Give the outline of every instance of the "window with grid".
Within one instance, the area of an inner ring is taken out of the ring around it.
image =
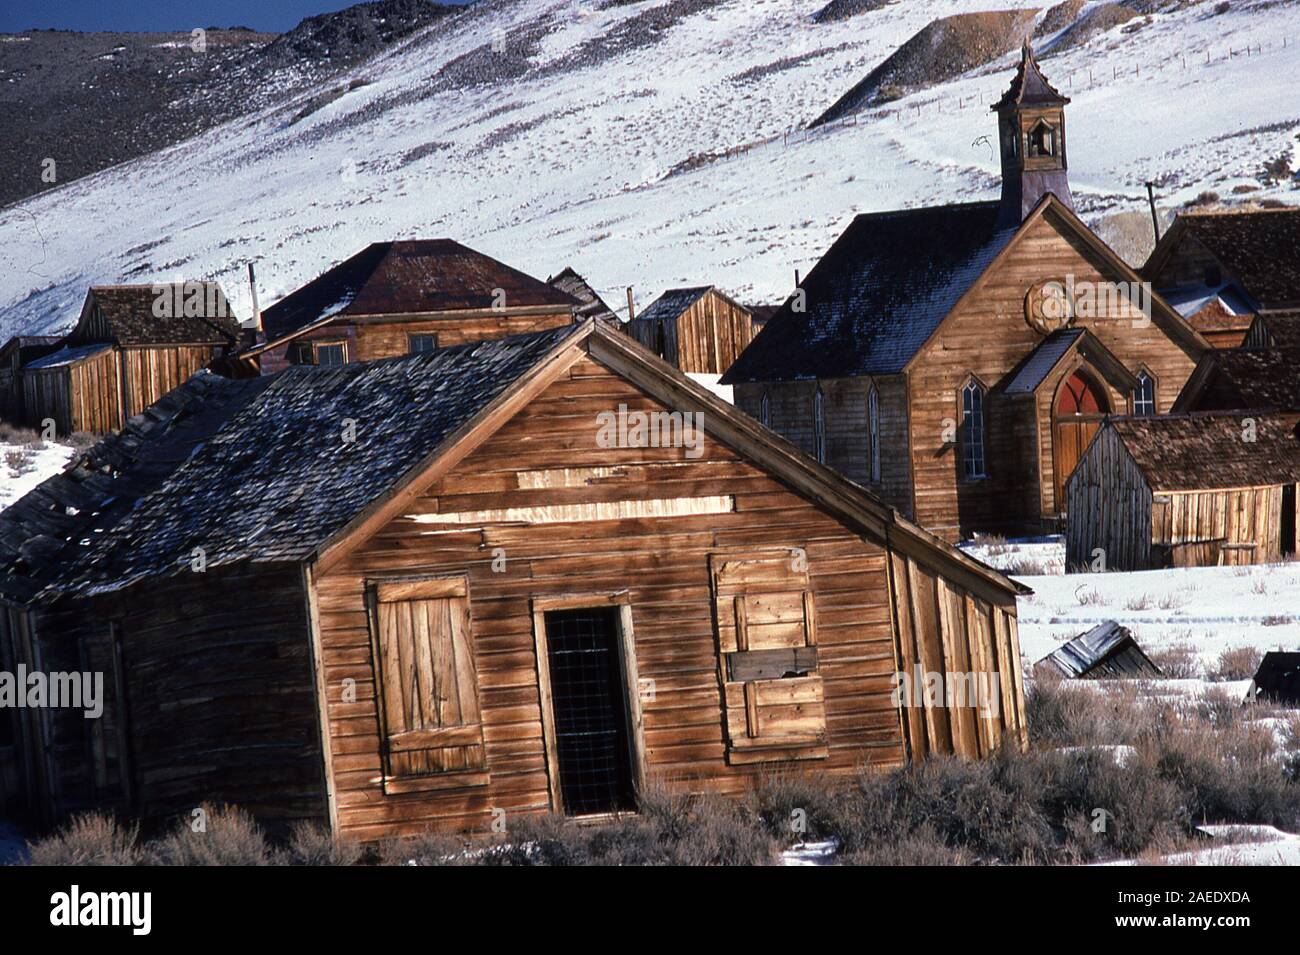
[[[978,382],[972,380],[962,389],[962,421],[961,438],[964,477],[970,479],[986,477],[985,436],[985,416],[984,412],[985,392]]]
[[[1155,415],[1155,383],[1152,377],[1144,371],[1140,371],[1137,376],[1140,386],[1132,391],[1133,415]]]
[[[374,585],[375,637],[384,739],[385,769],[390,777],[414,776],[483,769],[485,760],[476,670],[471,638],[468,593],[465,577],[386,581]]]
[[[346,364],[346,345],[342,342],[336,343],[317,343],[314,347],[315,364],[322,366],[336,366]]]
[[[415,354],[429,352],[436,350],[436,336],[433,334],[412,334],[408,336],[408,350],[410,354]]]

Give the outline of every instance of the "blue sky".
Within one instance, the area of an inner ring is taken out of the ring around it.
[[[0,0],[0,33],[15,32],[30,28],[50,28],[89,31],[187,31],[196,27],[221,26],[247,26],[267,32],[284,32],[309,15],[351,7],[357,0],[37,0]],[[442,0],[454,3],[466,0]]]

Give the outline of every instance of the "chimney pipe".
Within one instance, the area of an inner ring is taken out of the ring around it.
[[[250,291],[251,294],[253,327],[256,333],[261,333],[263,330],[261,313],[259,308],[254,268],[254,264],[250,261],[247,266]]]
[[[1158,219],[1153,190],[1153,182],[1148,181],[1145,184],[1147,190],[1155,240],[1157,244],[1160,240],[1160,232],[1158,223]]]
[[[626,289],[628,309],[628,321],[630,322],[635,319],[635,312],[633,292],[632,286],[628,286]]]

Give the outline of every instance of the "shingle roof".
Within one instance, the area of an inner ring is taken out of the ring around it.
[[[1300,311],[1269,313],[1259,316],[1258,320],[1266,330],[1271,341],[1270,347],[1291,350],[1300,350]]]
[[[669,320],[675,319],[688,309],[702,296],[712,288],[712,286],[678,288],[666,290],[661,296],[636,315],[636,319],[646,321]]]
[[[1300,305],[1300,241],[1300,207],[1235,212],[1199,212],[1181,214],[1178,221],[1181,229],[1196,237],[1263,309],[1294,307]]]
[[[1032,394],[1052,370],[1084,333],[1084,328],[1072,327],[1055,331],[1042,340],[1014,374],[1004,390],[1007,395]]]
[[[1234,409],[1253,409],[1300,410],[1300,351],[1285,348],[1259,349],[1237,348],[1209,352],[1202,360],[1210,365],[1210,377],[1201,394],[1212,393],[1215,403],[1212,407]]]
[[[928,339],[954,305],[1016,233],[1016,226],[999,225],[999,202],[984,202],[858,215],[803,281],[807,309],[801,313],[792,310],[793,297],[771,318],[721,380],[725,384],[754,381],[845,377],[899,372]]]
[[[233,413],[250,402],[271,380],[267,379],[232,380],[201,371],[142,413],[130,419],[121,431],[108,436],[79,456],[62,472],[50,478],[0,513],[0,597],[23,603],[65,578],[99,536],[111,531],[142,496],[153,490]]]
[[[294,366],[280,373],[258,398],[228,420],[192,458],[138,504],[131,514],[64,572],[68,592],[91,593],[117,589],[145,577],[170,575],[188,568],[194,548],[201,547],[208,567],[241,561],[288,562],[304,560],[363,509],[436,450],[453,433],[586,323],[539,333],[449,348],[419,355],[332,367]],[[356,440],[344,441],[349,426]]]
[[[93,343],[88,345],[66,346],[28,362],[23,366],[27,370],[38,370],[69,366],[90,357],[110,350],[112,346],[105,343]]]
[[[558,274],[547,279],[548,284],[581,303],[576,311],[577,319],[594,318],[603,321],[618,323],[620,320],[583,277],[573,269],[567,267]]]
[[[1142,472],[1153,491],[1172,491],[1266,486],[1300,481],[1300,437],[1297,433],[1300,414],[1194,413],[1172,415],[1121,417],[1107,420]]]
[[[122,346],[172,344],[226,344],[235,342],[239,335],[239,325],[218,282],[189,282],[137,285],[93,286],[87,295],[97,304],[114,340]],[[155,313],[155,304],[162,288],[171,289],[172,314],[161,317]],[[175,305],[189,302],[202,302],[202,313],[198,315],[181,314]],[[70,338],[78,337],[75,331]]]
[[[1161,671],[1138,646],[1130,631],[1114,621],[1107,621],[1069,641],[1038,661],[1038,664],[1048,664],[1068,678],[1093,677],[1116,677],[1161,676]]]
[[[574,307],[576,301],[564,292],[450,239],[375,242],[263,311],[263,325],[268,341],[274,341],[317,322],[335,316],[416,314],[489,309],[502,302],[505,307]]]

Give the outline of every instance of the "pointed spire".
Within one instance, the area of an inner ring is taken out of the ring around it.
[[[1063,95],[1049,83],[1041,71],[1035,59],[1029,37],[1025,36],[1022,46],[1022,57],[1010,86],[999,101],[990,108],[995,111],[1010,107],[1021,106],[1064,105],[1070,102],[1069,98]]]

